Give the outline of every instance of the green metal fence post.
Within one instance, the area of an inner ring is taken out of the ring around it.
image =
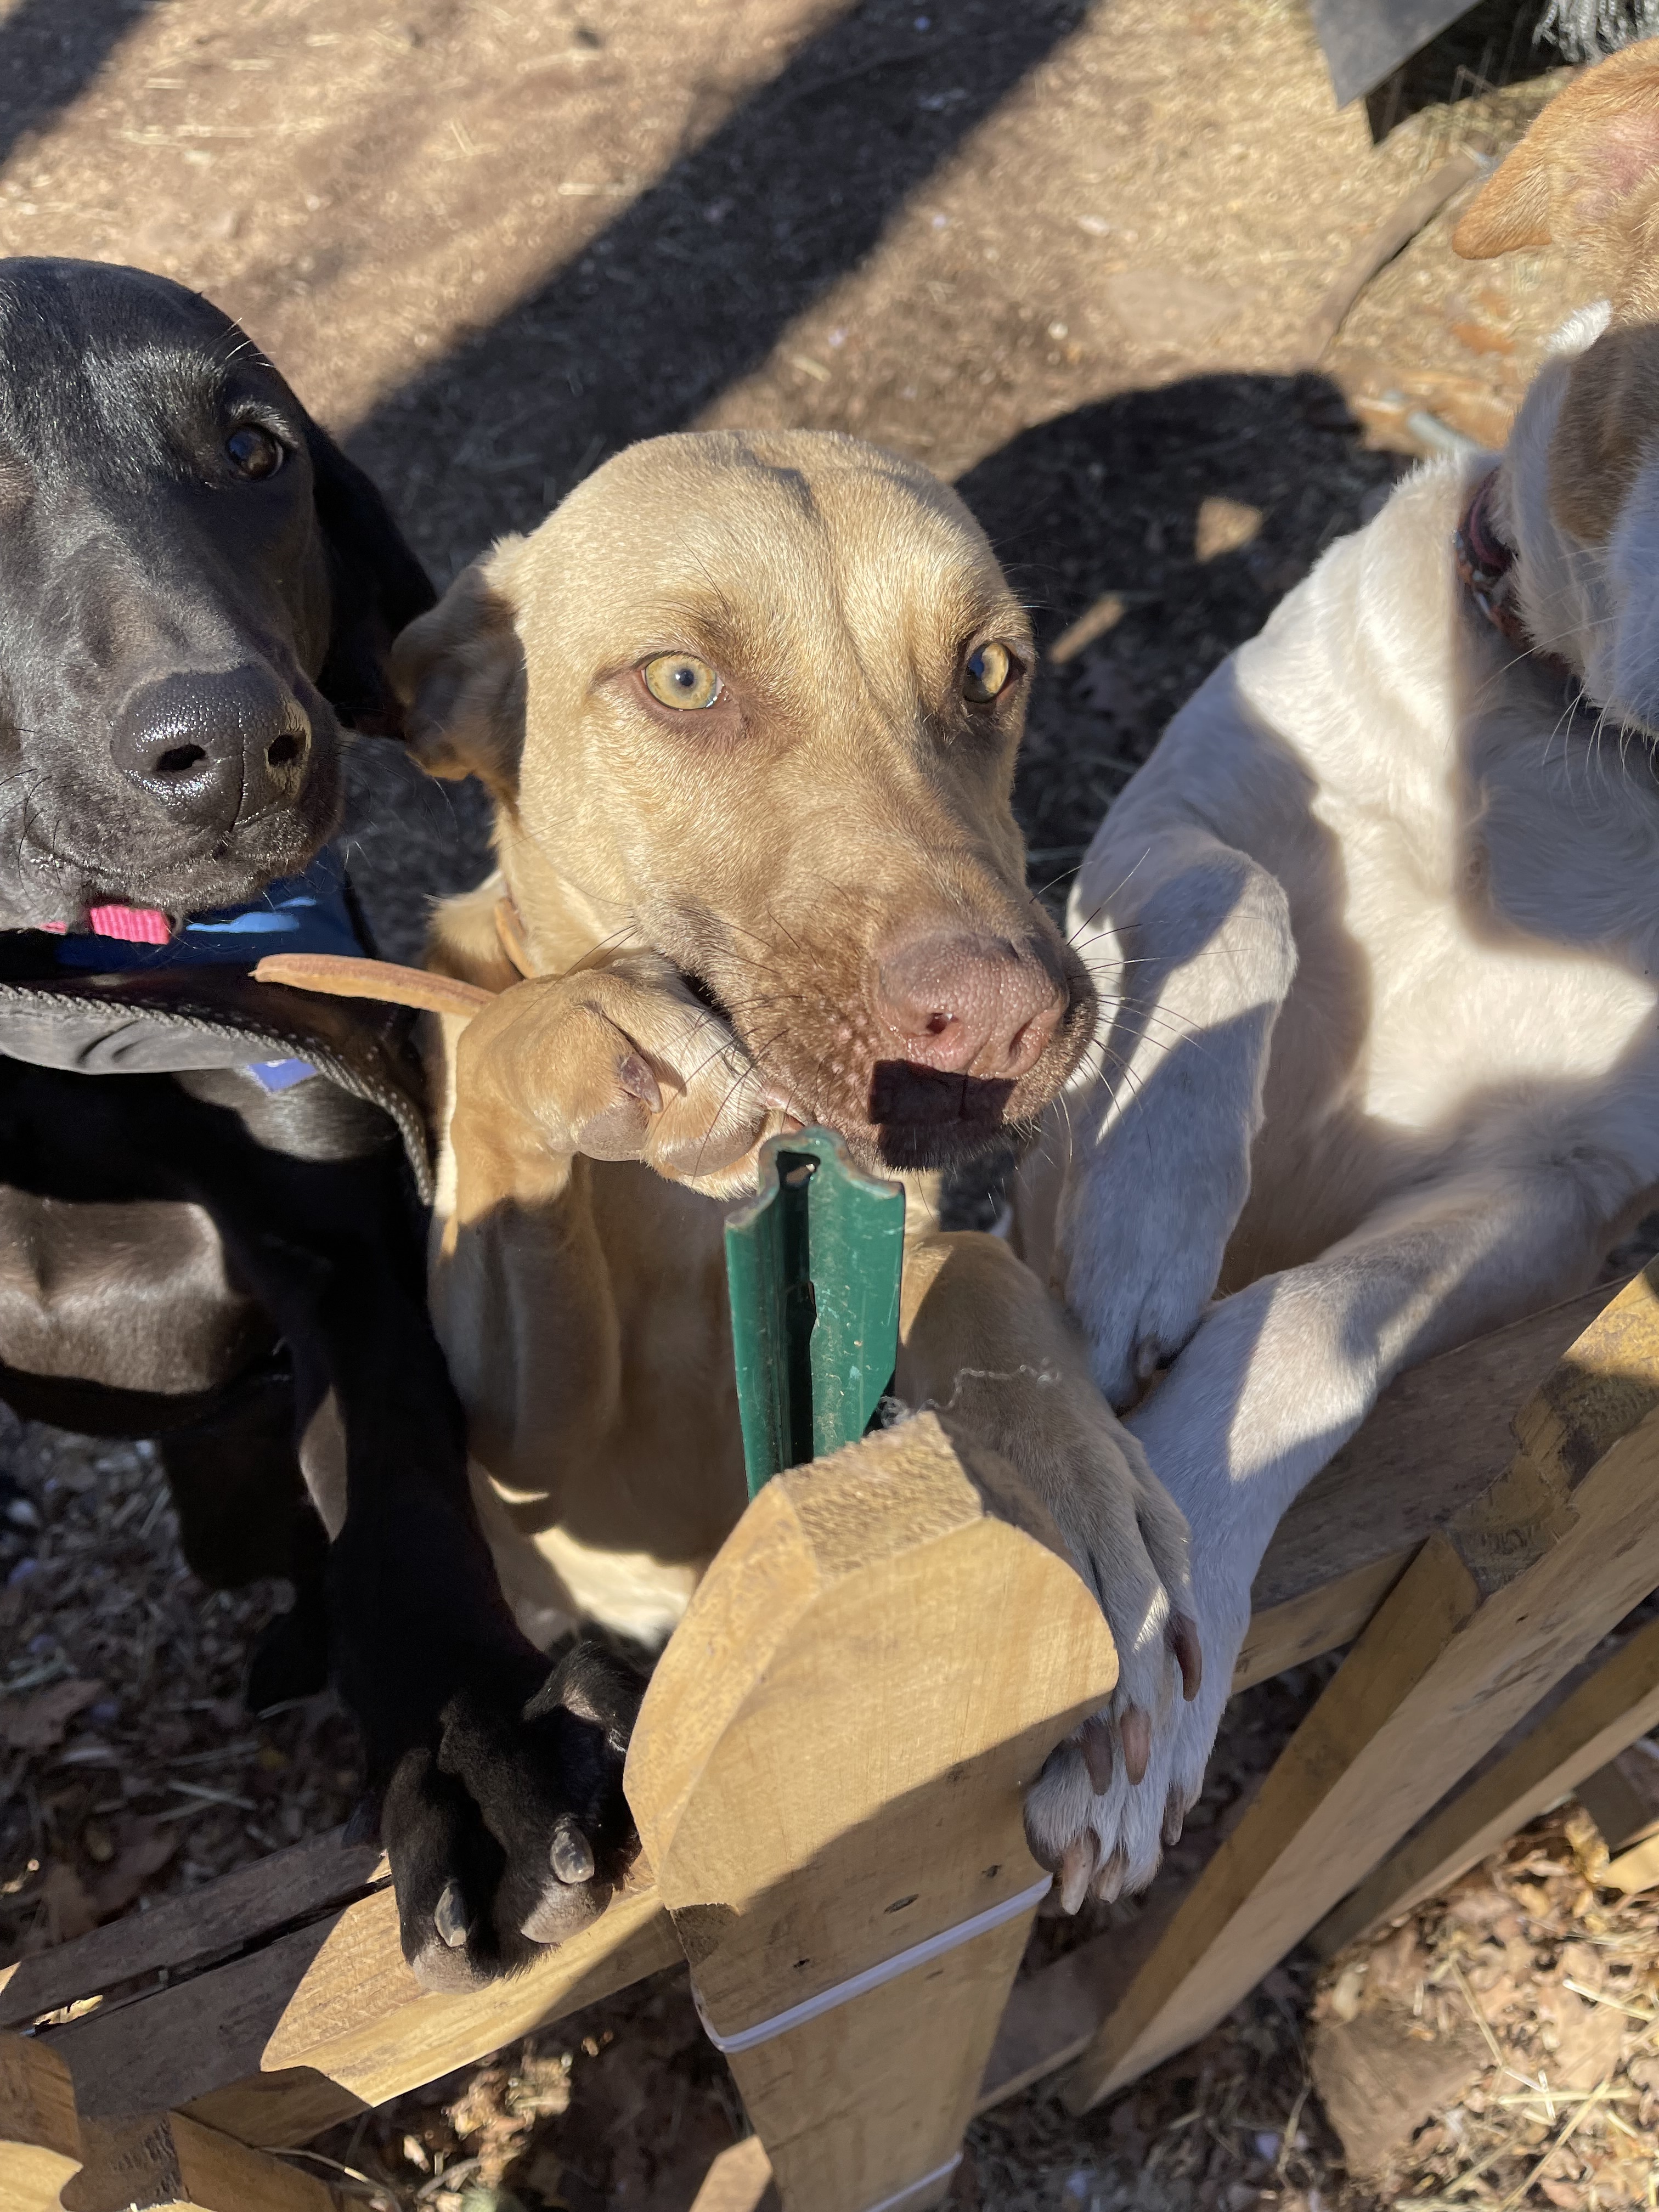
[[[774,1474],[838,1449],[866,1433],[891,1383],[896,1359],[904,1213],[902,1184],[868,1176],[854,1165],[840,1135],[816,1127],[769,1140],[762,1150],[759,1192],[727,1217],[726,1242],[734,1352],[747,1479],[751,1498]]]

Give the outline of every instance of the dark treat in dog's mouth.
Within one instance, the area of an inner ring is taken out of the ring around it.
[[[762,1071],[761,1097],[786,1114],[796,1126],[816,1123],[834,1127],[846,1140],[855,1159],[874,1174],[951,1169],[969,1165],[1011,1140],[1024,1142],[1034,1126],[1028,1098],[1015,1099],[1023,1085],[1010,1078],[975,1076],[896,1055],[872,1061],[861,1114],[849,1109],[850,1100],[815,1097],[789,1073],[775,1069],[767,1053],[754,1051],[744,1023],[706,976],[678,961],[675,968],[689,994],[735,1035]],[[1068,1024],[1079,1009],[1075,994],[1062,1019]]]
[[[868,1121],[879,1130],[893,1127],[943,1130],[964,1124],[964,1133],[994,1133],[1002,1128],[1007,1104],[1016,1087],[1013,1081],[932,1069],[902,1059],[878,1061],[872,1071]]]

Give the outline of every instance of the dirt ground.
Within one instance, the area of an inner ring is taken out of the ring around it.
[[[1525,64],[1502,40],[1467,44],[1458,101],[1410,111],[1375,145],[1363,106],[1337,112],[1299,0],[0,0],[0,251],[130,259],[196,283],[237,315],[382,484],[441,583],[634,437],[693,423],[802,424],[852,431],[917,456],[958,483],[1034,605],[1045,654],[1018,793],[1036,883],[1061,890],[1096,823],[1174,708],[1408,465],[1414,410],[1476,440],[1498,441],[1552,327],[1583,295],[1577,271],[1548,252],[1473,267],[1449,252],[1453,205],[1366,288],[1324,358],[1310,362],[1304,331],[1327,287],[1373,224],[1453,152],[1502,150],[1559,79],[1480,86]],[[324,1700],[252,1726],[236,1703],[242,1653],[281,1592],[208,1593],[187,1575],[152,1456],[11,1424],[0,1445],[0,1954],[54,1941],[343,1818],[358,1785],[350,1729]],[[1339,1986],[1293,1960],[1199,2049],[1079,2124],[1038,2090],[976,2124],[956,2200],[1006,2212],[1504,2203],[1556,2113],[1474,2079],[1379,2179],[1350,2179],[1307,2068]],[[733,2091],[672,1977],[319,2148],[380,2202],[465,2212],[684,2206],[708,2160],[744,2125]],[[1650,1974],[1652,1916],[1595,1899],[1559,1821],[1457,1899],[1437,1903],[1374,1987],[1444,1994],[1460,1928],[1525,1992],[1553,1986],[1564,1942]],[[387,954],[410,957],[431,896],[477,879],[486,862],[478,795],[419,780],[391,749],[368,742],[355,755],[351,863]],[[1521,2203],[1652,2204],[1654,2082],[1640,2055]],[[1206,1805],[1220,1819],[1293,1724],[1322,1677],[1311,1668],[1236,1705]],[[1499,2122],[1519,2148],[1472,2174]]]

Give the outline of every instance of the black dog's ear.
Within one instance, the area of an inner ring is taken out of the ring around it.
[[[317,684],[344,725],[365,733],[398,737],[403,734],[401,707],[387,675],[390,646],[407,623],[432,607],[437,596],[422,565],[406,544],[375,485],[322,430],[307,418],[307,440],[313,467],[316,514],[327,550],[331,597],[331,634]]]

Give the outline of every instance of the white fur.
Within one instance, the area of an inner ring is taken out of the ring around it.
[[[1611,302],[1604,299],[1571,313],[1547,341],[1547,351],[1552,355],[1583,353],[1607,331],[1611,319]]]
[[[1517,544],[1520,600],[1534,637],[1581,671],[1594,707],[1570,714],[1562,679],[1523,658],[1474,610],[1453,568],[1452,531],[1488,459],[1436,464],[1404,483],[1368,528],[1340,543],[1181,713],[1092,842],[1073,906],[1110,999],[1100,1069],[1068,1102],[1073,1140],[1054,1271],[1090,1338],[1097,1379],[1118,1404],[1184,1344],[1164,1383],[1129,1419],[1191,1524],[1206,1680],[1194,1705],[1166,1704],[1146,1782],[1092,1796],[1078,1759],[1054,1762],[1029,1808],[1034,1833],[1055,1852],[1091,1826],[1126,1887],[1151,1876],[1163,1814],[1194,1796],[1229,1687],[1257,1566],[1279,1516],[1403,1366],[1584,1286],[1659,1184],[1659,792],[1645,732],[1659,727],[1659,465],[1643,471],[1604,550],[1571,543],[1553,522],[1547,494],[1550,438],[1577,355],[1606,324],[1578,316],[1535,383],[1500,468],[1498,518]]]

